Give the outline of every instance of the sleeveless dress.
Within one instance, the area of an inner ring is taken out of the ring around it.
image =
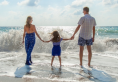
[[[58,42],[53,42],[52,55],[53,56],[60,56],[61,54],[61,49],[60,44],[63,39],[61,38],[62,39]]]
[[[26,65],[31,65],[32,64],[31,57],[31,53],[35,44],[35,32],[31,33],[26,33],[25,40],[25,48],[27,55],[26,61]]]

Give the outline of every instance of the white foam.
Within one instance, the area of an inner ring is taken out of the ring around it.
[[[0,39],[0,51],[3,51],[1,52],[6,51],[4,52],[16,51],[20,52],[21,50],[21,53],[24,49],[24,44],[23,46],[22,41],[23,29],[21,30],[12,30],[14,29],[11,30],[8,32],[7,33],[5,32],[2,33]],[[118,39],[105,38],[101,39],[97,37],[95,39],[94,45],[92,47],[93,52],[104,52],[108,51],[113,52],[117,50],[118,48]],[[48,27],[37,27],[38,32],[42,39],[45,40],[50,40],[51,38],[50,34],[48,34],[55,30],[58,30],[62,38],[70,38],[72,35],[74,31],[75,27],[66,27],[66,29],[62,29],[62,27],[52,27],[54,28]],[[33,51],[35,52],[42,53],[50,53],[51,51],[52,43],[45,43],[41,42],[36,36],[36,43]],[[78,33],[75,37],[75,39],[70,41],[62,41],[61,46],[63,51],[68,51],[74,49],[72,50],[77,49],[78,49],[78,44],[77,46],[78,38]]]

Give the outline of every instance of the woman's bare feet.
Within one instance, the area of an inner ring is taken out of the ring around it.
[[[93,66],[88,63],[88,67],[93,68]]]

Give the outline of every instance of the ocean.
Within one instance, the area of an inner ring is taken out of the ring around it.
[[[81,68],[79,68],[79,46],[77,45],[78,41],[79,31],[76,35],[74,40],[64,41],[63,40],[61,44],[62,52],[61,56],[62,60],[62,69],[63,70],[59,71],[59,63],[58,58],[55,58],[54,63],[54,70],[51,70],[50,64],[51,60],[51,55],[52,43],[45,43],[41,42],[36,36],[36,43],[33,50],[32,55],[32,59],[34,63],[34,65],[30,66],[25,66],[26,53],[25,51],[24,44],[22,44],[23,32],[23,27],[17,26],[11,27],[13,26],[3,26],[5,27],[0,26],[0,76],[5,76],[21,78],[29,78],[42,79],[46,79],[52,82],[58,82],[62,81],[67,82],[89,81],[98,82],[117,82],[118,80],[118,26],[97,26],[96,29],[95,41],[92,47],[93,56],[92,59],[91,63],[93,66],[93,68],[89,68],[87,67],[88,57],[86,46],[85,45],[83,60],[84,71],[81,71]],[[51,37],[50,33],[55,30],[59,31],[61,37],[67,39],[71,37],[75,30],[76,26],[36,26],[37,31],[42,39],[46,41],[51,39]]]

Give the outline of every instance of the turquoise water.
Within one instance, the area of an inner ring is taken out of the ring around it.
[[[18,30],[23,29],[23,27],[19,27],[17,26],[15,27],[11,26],[13,27],[7,26],[8,27],[2,26],[0,26],[0,32],[9,32],[11,30]]]
[[[118,38],[118,26],[98,26],[100,27],[96,27],[96,36],[106,37],[113,38]]]
[[[118,26],[97,26],[96,29],[96,37],[102,37],[100,38],[104,37],[113,38],[118,38]],[[4,27],[0,26],[0,33],[7,32],[9,32],[11,30],[20,30],[24,28],[22,27],[17,26],[13,27],[8,26],[10,27]],[[73,28],[73,31],[75,28],[77,27]],[[68,28],[69,30],[69,27]],[[70,26],[70,28],[71,28],[71,27]],[[63,28],[62,27],[62,29],[63,29]],[[67,28],[66,27],[66,29],[67,29]]]

